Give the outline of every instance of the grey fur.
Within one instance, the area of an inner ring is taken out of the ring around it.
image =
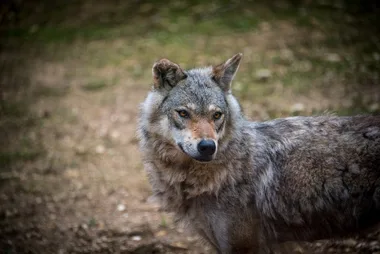
[[[373,226],[380,221],[380,116],[365,116],[343,117],[329,116],[305,117],[293,117],[263,122],[250,122],[243,117],[238,102],[230,92],[229,85],[238,67],[241,57],[240,53],[220,66],[184,71],[185,75],[177,78],[170,74],[171,80],[178,80],[171,88],[155,86],[142,105],[139,126],[140,145],[146,170],[155,195],[160,199],[162,205],[166,210],[175,212],[178,219],[186,222],[221,253],[251,253],[266,252],[271,243],[293,240],[312,240],[344,236]],[[188,110],[198,119],[209,119],[208,107],[215,104],[223,113],[223,122],[214,125],[218,150],[210,162],[198,162],[191,153],[178,147],[180,138],[197,142],[196,138],[188,137],[189,119],[178,118],[176,109],[189,104],[194,108]]]

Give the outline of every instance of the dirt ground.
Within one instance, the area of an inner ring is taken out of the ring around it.
[[[166,57],[188,68],[209,64],[217,64],[238,52],[243,52],[244,59],[234,84],[234,91],[240,99],[248,117],[256,121],[297,114],[310,115],[328,110],[344,113],[379,113],[380,93],[378,83],[362,86],[355,85],[357,80],[347,79],[346,73],[350,71],[343,60],[350,58],[350,50],[329,47],[319,44],[325,37],[319,30],[314,32],[297,26],[293,21],[273,21],[260,21],[256,29],[208,35],[208,29],[204,33],[185,35],[144,35],[133,37],[116,33],[111,29],[112,36],[95,38],[78,37],[69,42],[57,40],[37,42],[47,34],[41,32],[32,43],[25,41],[15,47],[13,37],[6,42],[6,49],[0,52],[1,73],[0,110],[1,165],[0,176],[0,253],[128,253],[132,254],[155,253],[214,253],[211,248],[186,229],[174,223],[170,214],[160,211],[159,205],[152,198],[139,154],[136,127],[139,106],[151,87],[151,66],[159,57]],[[376,229],[369,234],[336,241],[322,241],[314,243],[291,243],[279,247],[279,252],[302,253],[380,253],[380,230]],[[149,12],[150,5],[140,8]]]

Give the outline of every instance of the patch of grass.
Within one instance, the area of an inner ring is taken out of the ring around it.
[[[27,181],[23,181],[21,185],[17,188],[19,188],[19,192],[23,192],[32,195],[36,195],[40,196],[47,195],[51,195],[54,193],[58,193],[63,191],[67,189],[65,189],[68,185],[64,183],[65,180],[61,178],[56,178],[54,175],[53,177],[45,178],[31,178],[31,179]]]
[[[28,106],[27,99],[24,101],[16,101],[12,102],[7,100],[0,103],[0,138],[9,139],[16,133],[21,130],[37,126],[39,122],[36,116],[30,113]]]
[[[161,218],[160,225],[159,226],[163,228],[167,228],[168,226],[167,219],[165,215],[163,214],[162,213]]]
[[[29,88],[22,91],[11,91],[4,89],[4,91],[8,93],[8,97],[4,100],[0,100],[0,140],[2,144],[0,148],[0,170],[7,170],[11,168],[19,162],[28,162],[33,161],[45,153],[41,146],[40,140],[37,138],[32,138],[33,134],[33,130],[40,128],[41,121],[39,119],[35,114],[31,112],[30,106],[35,97]]]
[[[7,167],[16,162],[23,161],[23,162],[35,160],[38,156],[42,155],[42,151],[38,151],[26,150],[23,151],[19,150],[21,151],[9,152],[0,152],[0,163],[1,167],[0,168],[4,169],[4,167]]]
[[[131,3],[129,6],[121,6],[120,10],[115,7],[105,10],[100,14],[101,16],[112,15],[126,11],[127,13],[123,20],[119,20],[110,18],[108,22],[104,22],[99,19],[89,19],[77,22],[79,24],[67,24],[58,20],[54,17],[46,24],[36,16],[31,15],[30,19],[37,22],[34,24],[25,24],[15,28],[3,29],[2,31],[3,37],[9,39],[7,45],[11,47],[13,43],[17,42],[30,43],[71,43],[77,40],[110,40],[123,37],[132,37],[152,35],[161,41],[174,40],[180,38],[184,35],[193,35],[197,34],[212,35],[221,35],[227,32],[240,32],[251,31],[256,28],[262,19],[259,11],[252,9],[248,9],[242,10],[242,6],[238,4],[231,4],[223,6],[216,3],[195,3],[183,1],[184,4],[168,3],[166,8],[162,8],[158,5],[152,4],[148,4],[150,9],[155,12],[155,16],[145,16],[143,9],[148,7],[142,5],[133,7]],[[73,9],[78,12],[80,6],[74,4]],[[62,10],[60,15],[65,20],[66,18],[62,15],[66,10]]]
[[[277,77],[281,80],[285,87],[287,87],[293,89],[298,93],[306,92],[306,91],[310,90],[310,89],[312,85],[311,80],[315,79],[318,75],[318,74],[311,72],[302,72],[292,71],[287,73],[285,73],[287,74],[281,77]]]
[[[108,86],[108,82],[104,80],[98,80],[87,83],[81,86],[82,90],[89,91],[98,91],[103,89],[107,87]]]
[[[33,96],[52,97],[60,97],[66,95],[68,91],[68,87],[59,87],[59,88],[40,85],[33,89],[32,97]]]
[[[8,39],[2,43],[11,48],[18,47],[20,43],[25,44],[25,43],[37,45],[42,44],[50,44],[59,43],[68,44],[72,43],[77,40],[85,40],[85,41],[106,39],[110,40],[122,36],[126,36],[131,34],[129,27],[121,26],[114,26],[94,25],[84,27],[43,27],[32,33],[31,33],[29,29],[20,28],[7,30],[3,32],[3,36]]]
[[[356,94],[358,95],[353,98],[353,102],[351,106],[347,107],[340,107],[335,110],[336,114],[341,115],[347,115],[366,114],[380,114],[380,109],[379,104],[375,103],[374,102],[371,106],[371,102],[367,102],[365,101],[365,97],[360,94]],[[377,105],[376,107],[372,108],[373,105]]]
[[[96,227],[98,224],[97,220],[95,219],[97,218],[91,217],[88,221],[88,223],[87,223],[90,228],[92,227]]]
[[[359,115],[364,114],[368,114],[372,113],[367,111],[369,110],[367,108],[359,107],[349,107],[347,108],[341,108],[334,110],[330,110],[333,112],[337,115],[342,116]]]
[[[5,101],[0,101],[0,115],[4,120],[4,117],[8,117],[17,118],[22,117],[26,115],[28,110],[27,111],[27,106],[25,103],[19,102],[14,102],[7,100],[8,101],[3,100]]]

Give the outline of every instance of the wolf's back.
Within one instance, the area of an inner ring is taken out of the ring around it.
[[[270,234],[279,238],[295,237],[305,239],[325,238],[328,233],[332,236],[356,231],[367,226],[380,221],[380,116],[374,117],[340,117],[323,116],[319,117],[300,117],[275,120],[259,127],[261,134],[269,136],[272,144],[268,149],[275,159],[271,168],[274,172],[268,175],[273,175],[272,180],[265,186],[259,184],[258,197],[258,203],[264,216],[268,222],[267,228]],[[291,237],[288,232],[293,232]]]

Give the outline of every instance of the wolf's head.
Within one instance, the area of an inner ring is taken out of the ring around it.
[[[185,71],[178,65],[166,59],[161,59],[154,64],[152,69],[154,82],[153,89],[149,94],[142,106],[142,116],[140,120],[140,132],[142,136],[163,140],[165,144],[171,146],[172,152],[162,151],[158,152],[166,153],[170,156],[186,156],[204,162],[213,160],[217,156],[222,139],[229,134],[226,127],[233,125],[233,121],[240,117],[240,108],[236,100],[231,94],[230,86],[242,58],[242,54],[237,54],[222,64],[206,68]]]

